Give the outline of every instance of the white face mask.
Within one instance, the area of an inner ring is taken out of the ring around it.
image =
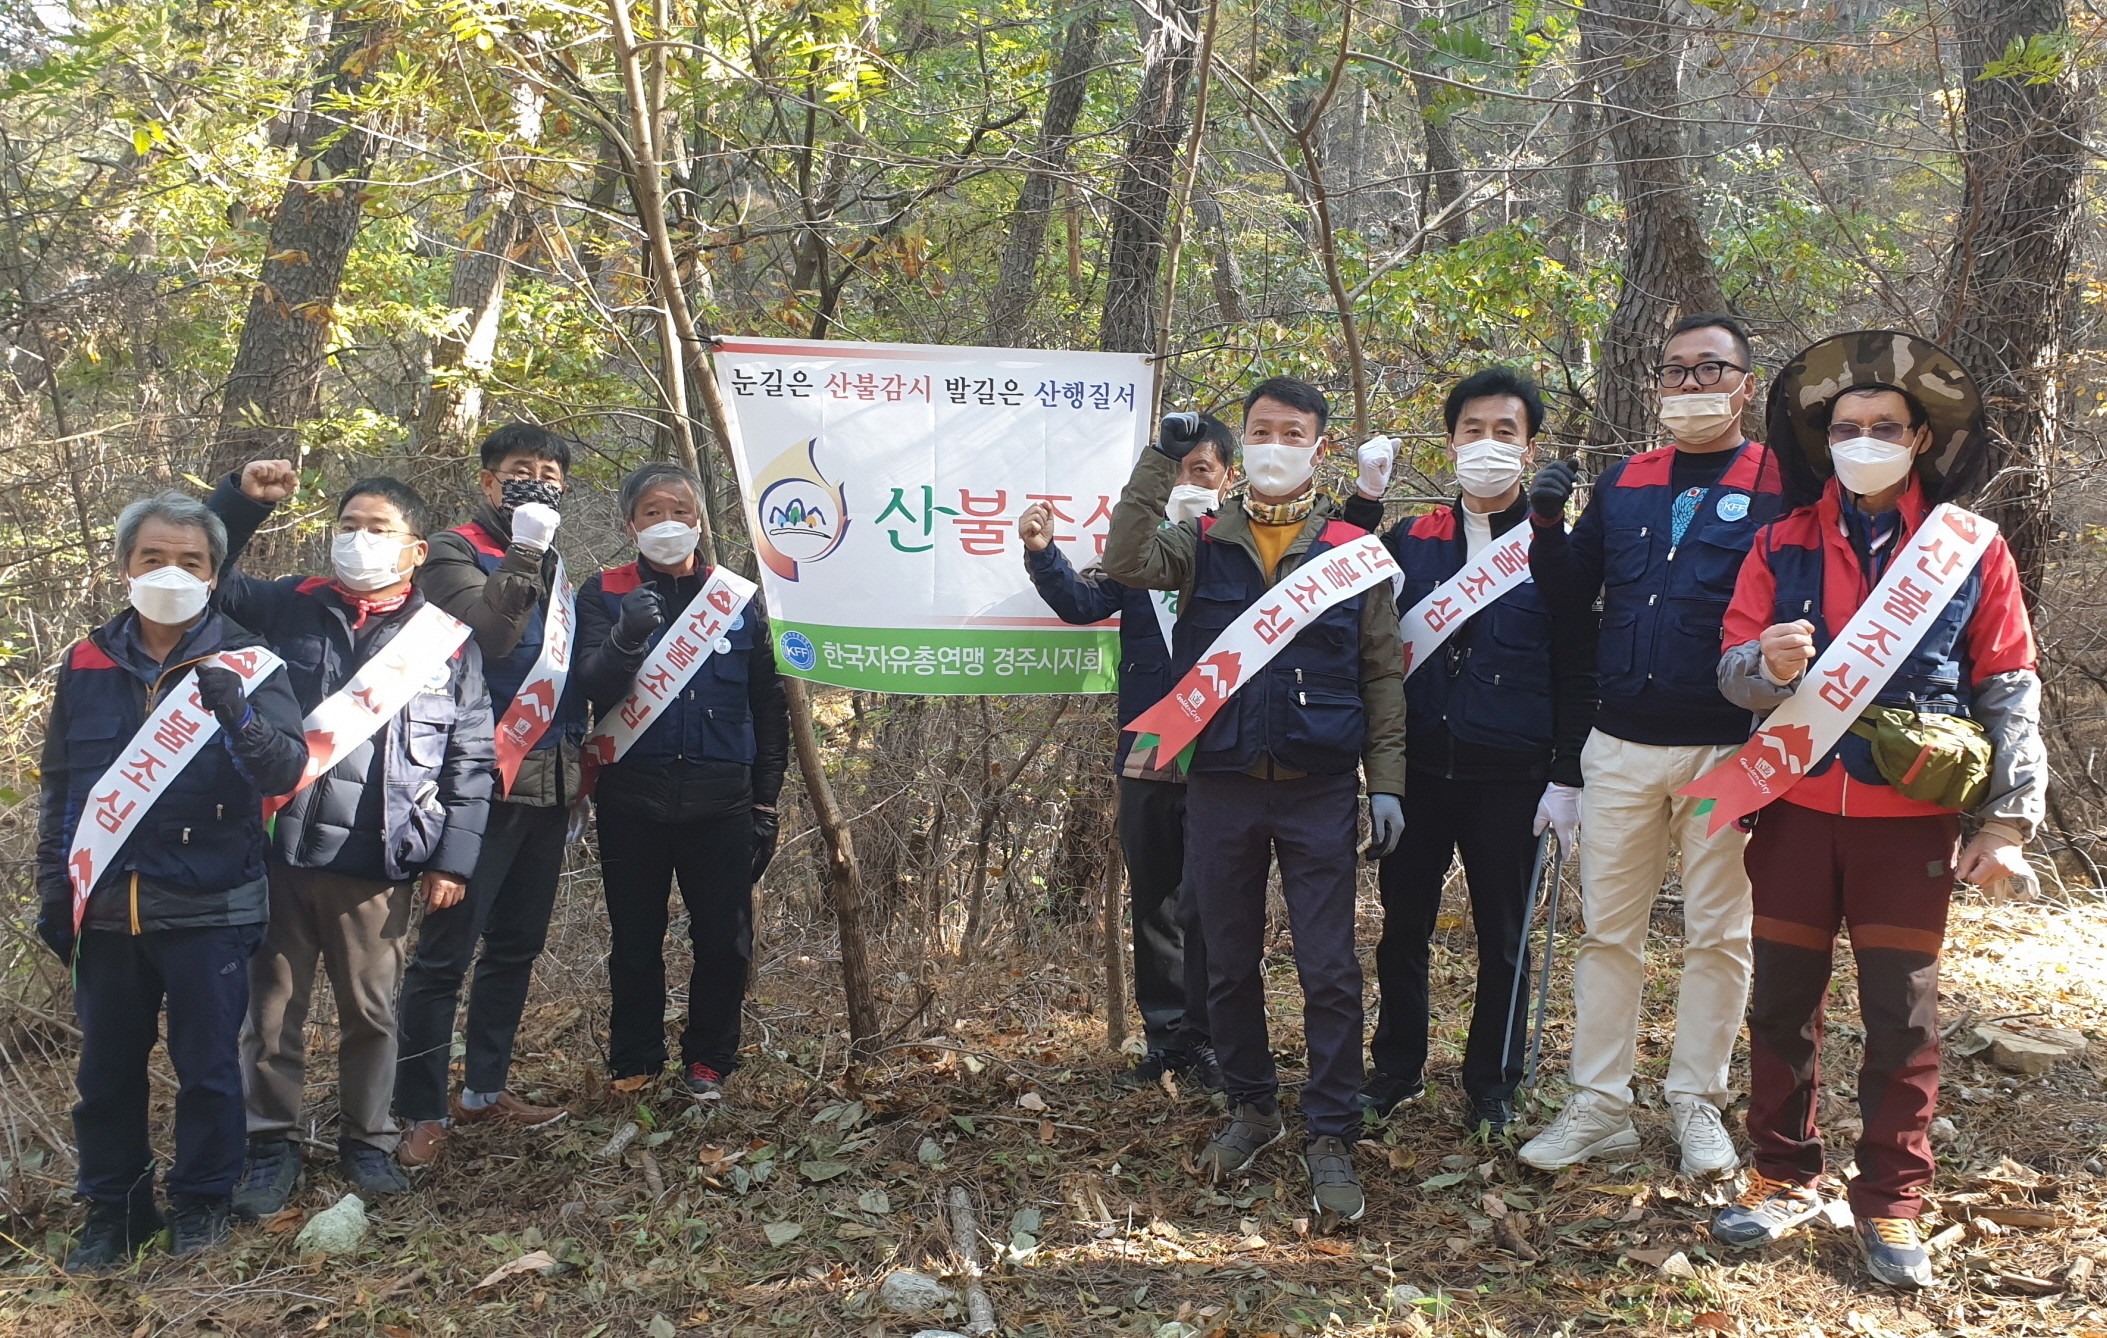
[[[640,552],[650,561],[661,566],[673,566],[683,564],[695,551],[699,543],[699,529],[676,521],[666,521],[638,531],[636,539]]]
[[[1244,468],[1253,490],[1274,497],[1288,497],[1300,491],[1313,476],[1319,445],[1299,446],[1276,442],[1246,442],[1244,448]]]
[[[1198,518],[1217,508],[1220,498],[1215,490],[1194,484],[1181,484],[1173,488],[1166,503],[1165,516],[1170,523],[1177,524]]]
[[[1887,442],[1876,438],[1862,436],[1830,445],[1830,457],[1841,486],[1853,494],[1862,496],[1876,494],[1900,482],[1907,476],[1916,454],[1909,444]]]
[[[205,609],[212,587],[179,567],[164,566],[128,580],[129,602],[141,618],[159,624],[173,626],[187,625]]]
[[[362,592],[380,589],[398,583],[403,577],[399,562],[408,542],[395,536],[359,531],[339,534],[332,540],[331,561],[339,583],[349,590]]]
[[[1739,416],[1732,403],[1733,394],[1726,392],[1693,392],[1660,396],[1659,415],[1663,424],[1679,443],[1698,445],[1714,440]]]
[[[1457,445],[1454,471],[1457,483],[1465,494],[1480,498],[1496,498],[1516,485],[1521,477],[1525,450],[1523,445],[1486,438]]]

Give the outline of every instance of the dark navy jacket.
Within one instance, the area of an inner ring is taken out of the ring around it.
[[[1569,536],[1560,526],[1536,524],[1531,551],[1532,574],[1554,607],[1583,608],[1602,596],[1597,676],[1601,703],[1594,727],[1631,742],[1663,745],[1738,744],[1748,739],[1748,713],[1724,699],[1718,688],[1719,634],[1740,568],[1756,532],[1778,512],[1781,481],[1777,463],[1763,445],[1747,441],[1704,497],[1683,539],[1671,544],[1675,489],[1670,481],[1676,453],[1673,446],[1629,457],[1606,469],[1595,482],[1587,508]]]
[[[172,779],[91,889],[83,927],[134,933],[263,923],[268,920],[262,800],[297,785],[308,757],[299,708],[288,675],[281,669],[251,686],[247,723],[230,738],[223,730]],[[197,662],[223,651],[263,645],[261,637],[210,609],[185,634],[165,663],[155,663],[137,640],[135,615],[128,610],[71,647],[60,668],[42,755],[37,880],[45,915],[70,916],[71,895],[65,864],[78,823],[92,802],[95,783],[110,769],[151,711]]]
[[[1239,688],[1198,737],[1190,771],[1244,772],[1268,760],[1296,772],[1329,775],[1349,774],[1359,767],[1368,730],[1361,688],[1362,592],[1334,605],[1296,634],[1253,680]],[[1211,540],[1215,516],[1201,519],[1191,588],[1174,627],[1172,682],[1193,669],[1206,649],[1247,609],[1273,591],[1255,559],[1240,546]],[[1343,521],[1330,521],[1301,558],[1301,566],[1316,562],[1322,553],[1364,537],[1364,530]]]
[[[1525,581],[1457,628],[1431,660],[1414,668],[1404,682],[1408,714],[1408,770],[1452,779],[1553,780],[1573,787],[1581,784],[1579,754],[1594,718],[1593,618],[1585,609],[1552,609],[1533,581]],[[1462,569],[1467,558],[1464,523],[1459,502],[1399,523],[1383,536],[1405,575],[1397,605],[1406,611]],[[1526,520],[1527,496],[1489,519],[1496,538]]]
[[[600,770],[595,796],[598,801],[639,807],[658,821],[678,822],[776,804],[788,760],[787,702],[775,666],[765,610],[757,595],[723,636],[730,647],[707,656],[676,699],[647,728],[621,760]],[[613,711],[632,689],[639,666],[700,591],[708,575],[704,568],[687,577],[673,577],[638,562],[592,575],[579,591],[577,681],[600,716]],[[647,579],[658,592],[666,619],[643,648],[631,654],[616,647],[611,640],[622,598]]]
[[[1125,586],[1095,568],[1079,573],[1054,543],[1041,551],[1024,553],[1027,571],[1039,595],[1059,618],[1070,624],[1089,625],[1119,615],[1120,651],[1117,714],[1121,729],[1114,765],[1115,775],[1123,768],[1135,738],[1123,727],[1168,694],[1173,684],[1170,647],[1165,643],[1152,592]]]

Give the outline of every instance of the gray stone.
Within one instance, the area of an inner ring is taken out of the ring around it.
[[[896,1270],[884,1278],[879,1290],[879,1303],[885,1310],[899,1314],[917,1314],[939,1311],[956,1299],[956,1294],[937,1279],[909,1270]]]
[[[1984,1041],[1991,1061],[2007,1071],[2029,1075],[2040,1075],[2051,1071],[2059,1061],[2083,1055],[2088,1046],[2088,1040],[2081,1032],[2059,1028],[2030,1028],[2023,1030],[1988,1023],[1975,1029],[1976,1036]]]
[[[302,1254],[341,1254],[354,1252],[359,1247],[368,1225],[363,1202],[356,1194],[346,1193],[338,1202],[309,1220],[295,1238],[295,1248]]]

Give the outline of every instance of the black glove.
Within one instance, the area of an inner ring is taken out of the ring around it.
[[[758,882],[771,861],[777,845],[779,836],[779,813],[773,810],[756,807],[751,810],[754,827],[754,846],[751,881]]]
[[[1154,448],[1171,459],[1181,461],[1203,438],[1200,415],[1190,412],[1178,412],[1164,415],[1160,422],[1158,438]]]
[[[1535,476],[1529,491],[1530,504],[1535,516],[1548,523],[1562,521],[1568,501],[1578,480],[1579,470],[1577,463],[1570,459],[1558,459],[1546,464]]]
[[[614,631],[614,639],[618,649],[626,648],[632,653],[646,646],[650,636],[664,621],[663,607],[657,591],[649,585],[639,585],[623,596],[617,624]]]
[[[208,662],[200,665],[196,671],[198,693],[201,705],[215,715],[224,731],[230,736],[238,732],[249,711],[240,676],[220,664]]]
[[[43,907],[37,923],[37,931],[40,938],[57,956],[62,963],[70,967],[74,958],[77,942],[70,901],[56,904],[48,904]]]

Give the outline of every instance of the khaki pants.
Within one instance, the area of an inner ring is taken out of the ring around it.
[[[1730,1056],[1747,1007],[1751,967],[1751,893],[1742,858],[1747,836],[1733,825],[1708,838],[1695,801],[1675,793],[1737,751],[1734,745],[1658,746],[1634,743],[1595,731],[1584,746],[1580,852],[1584,929],[1574,968],[1575,1031],[1569,1072],[1578,1097],[1614,1116],[1630,1108],[1645,967],[1644,953],[1651,912],[1665,875],[1672,836],[1681,850],[1685,932],[1674,1044],[1665,1086],[1668,1097],[1695,1097],[1726,1105]]]
[[[304,1035],[318,961],[327,971],[335,1001],[338,1025],[337,1064],[340,1138],[392,1151],[401,1133],[390,1113],[397,1054],[394,1002],[404,960],[415,885],[382,883],[272,863],[269,873],[270,921],[267,936],[250,961],[251,1006],[242,1041],[249,1137],[285,1136],[297,1127],[305,1084]]]

